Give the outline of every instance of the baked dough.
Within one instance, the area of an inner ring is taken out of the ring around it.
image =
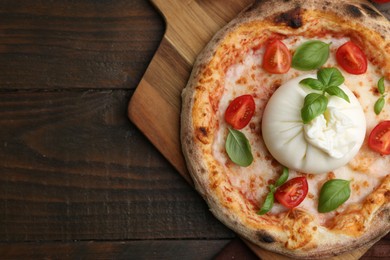
[[[270,75],[254,65],[254,74],[247,73],[244,78],[228,71],[239,71],[233,66],[241,66],[250,71],[245,60],[249,54],[256,56],[255,52],[271,37],[278,35],[287,40],[300,38],[309,39],[352,39],[359,44],[364,51],[373,69],[364,77],[357,79],[359,86],[346,82],[362,105],[367,121],[367,136],[376,124],[383,120],[390,119],[390,100],[388,95],[386,108],[377,116],[372,110],[378,95],[373,89],[376,83],[368,82],[370,78],[385,76],[387,86],[390,79],[390,23],[368,1],[346,0],[283,0],[275,1],[265,0],[255,2],[217,33],[197,58],[187,85],[182,94],[181,133],[182,149],[196,188],[206,201],[214,215],[227,226],[256,245],[271,251],[298,258],[316,258],[333,256],[375,242],[390,231],[390,156],[383,156],[370,150],[366,139],[357,156],[346,165],[335,171],[317,175],[292,172],[290,176],[306,176],[309,182],[309,193],[305,203],[291,210],[278,206],[265,216],[257,214],[267,192],[267,185],[278,178],[282,166],[268,153],[261,136],[261,117],[266,104],[273,92],[285,81],[308,72],[291,71],[288,75]],[[248,92],[255,96],[257,108],[255,117],[246,130],[255,155],[254,161],[250,167],[240,167],[229,161],[223,146],[227,133],[227,126],[223,119],[227,102],[237,95]],[[352,194],[350,199],[334,212],[317,213],[318,190],[322,183],[337,176],[352,178]],[[233,90],[225,86],[233,80],[239,86]]]

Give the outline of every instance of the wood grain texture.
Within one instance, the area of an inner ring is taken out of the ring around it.
[[[253,1],[249,0],[242,1],[230,0],[203,1],[153,0],[152,2],[162,12],[167,23],[167,29],[159,48],[156,53],[129,104],[128,111],[129,117],[146,136],[173,165],[188,182],[193,183],[188,174],[182,153],[179,137],[180,126],[181,92],[186,83],[196,56],[215,33],[219,29]]]
[[[125,0],[101,1],[92,0],[82,1],[60,0],[49,1],[41,0],[36,1],[22,0],[18,1],[10,0],[0,0],[0,7],[0,78],[1,88],[16,89],[29,89],[33,88],[46,89],[85,88],[135,88],[161,39],[164,30],[162,19],[151,8],[147,0],[129,1]]]
[[[100,259],[114,259],[118,260],[125,259],[184,259],[188,260],[211,259],[215,256],[215,249],[221,250],[230,240],[183,240],[179,241],[171,240],[144,240],[146,241],[100,242],[102,241],[78,242],[72,242],[62,243],[56,242],[34,243],[20,243],[0,244],[0,251],[1,259],[5,260],[10,259],[91,259],[95,260]]]
[[[81,259],[168,259],[211,259],[219,260],[232,259],[238,259],[253,260],[258,258],[240,239],[235,239],[229,242],[231,240],[145,240],[123,241],[84,241],[62,242],[41,242],[19,243],[0,243],[0,251],[1,259]],[[390,238],[388,235],[387,240],[380,242],[369,250],[360,260],[383,260],[388,259],[390,252],[389,248],[385,244]]]
[[[159,252],[172,256],[204,249],[209,253],[199,254],[205,258],[217,253],[235,235],[214,218],[203,201],[132,123],[127,118],[127,104],[158,46],[165,29],[163,20],[148,0],[90,0],[16,1],[0,0],[0,259],[64,258],[69,257],[96,259],[98,255],[120,258],[123,254],[128,258],[138,259],[147,258]],[[99,243],[90,243],[86,241],[102,241]]]
[[[167,29],[161,44],[138,87],[129,105],[129,117],[146,136],[162,153],[188,182],[192,183],[187,171],[182,155],[179,136],[180,126],[181,91],[185,86],[195,58],[216,31],[229,21],[254,0],[242,1],[225,1],[219,0],[211,1],[151,0],[162,13],[167,23]],[[265,259],[286,259],[281,256],[276,255],[248,244],[257,255]],[[366,252],[367,248],[363,248],[333,259],[354,259],[359,258]],[[389,7],[383,7],[384,10],[389,10]]]
[[[233,238],[233,234],[211,216],[204,204],[172,168],[131,124],[126,117],[126,106],[130,92],[116,90],[112,91],[19,92],[1,93],[0,112],[0,124],[7,127],[0,127],[0,241],[16,241],[94,239],[155,239],[208,237],[213,238]]]

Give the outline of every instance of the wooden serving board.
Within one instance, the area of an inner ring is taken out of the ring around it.
[[[129,104],[128,113],[130,119],[145,135],[188,182],[193,183],[188,173],[182,153],[179,136],[180,126],[181,92],[186,84],[194,62],[197,55],[216,32],[246,7],[254,2],[254,0],[150,0],[162,14],[166,23],[166,31],[161,43],[147,70],[139,84]],[[270,259],[283,260],[288,258],[262,249],[246,241],[251,250],[262,259]],[[366,252],[371,245],[365,247],[331,259],[358,259]]]

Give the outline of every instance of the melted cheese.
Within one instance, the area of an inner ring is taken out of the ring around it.
[[[262,123],[262,129],[263,137],[267,147],[273,156],[283,165],[291,169],[306,173],[326,173],[336,169],[346,164],[355,156],[364,140],[365,132],[365,121],[364,114],[357,99],[348,88],[344,86],[340,86],[349,97],[350,103],[338,97],[334,96],[329,97],[328,109],[325,113],[329,117],[326,121],[323,115],[317,117],[309,124],[303,124],[300,112],[305,98],[307,94],[313,91],[307,87],[301,86],[298,83],[305,78],[316,78],[316,75],[304,75],[295,78],[282,85],[273,95],[265,108]]]
[[[306,141],[312,145],[320,149],[332,157],[338,159],[350,154],[354,147],[360,147],[364,138],[365,127],[365,122],[364,115],[359,104],[359,108],[352,108],[353,111],[349,111],[349,109],[344,107],[338,99],[334,97],[330,97],[330,103],[334,100],[335,106],[329,104],[327,111],[323,114],[315,118],[309,123],[304,125],[304,132]],[[361,122],[361,126],[354,124],[352,120],[357,113],[357,119]],[[359,149],[355,149],[356,151],[355,155]],[[359,140],[360,145],[357,146]],[[360,128],[364,131],[359,131]],[[360,136],[357,135],[361,132]]]
[[[264,71],[261,67],[264,47],[254,51],[250,50],[240,62],[229,67],[223,80],[224,84],[224,92],[220,101],[217,114],[219,126],[213,145],[213,155],[224,168],[231,184],[236,189],[253,205],[253,210],[258,210],[261,206],[268,191],[268,185],[276,180],[281,173],[281,167],[269,153],[264,143],[261,132],[261,123],[264,109],[270,97],[280,85],[301,75],[315,74],[315,71],[304,72],[290,69],[288,73],[280,75],[270,74]],[[368,148],[366,140],[359,152],[348,164],[326,174],[308,175],[309,191],[308,195],[298,207],[316,216],[318,224],[324,224],[327,220],[353,203],[359,203],[378,186],[383,177],[390,173],[390,156],[379,156]],[[225,143],[228,125],[224,122],[224,113],[231,100],[243,94],[251,94],[255,97],[256,109],[255,114],[248,126],[241,130],[246,136],[251,144],[254,161],[249,167],[241,167],[233,164],[229,159],[225,151]],[[381,76],[373,65],[369,63],[367,73],[360,75],[351,75],[341,70],[345,78],[345,85],[356,97],[364,111],[366,122],[366,136],[380,120],[390,119],[390,101],[378,117],[374,114],[373,105],[379,96],[372,90],[376,88],[377,82]],[[324,214],[318,213],[317,208],[319,191],[325,181],[335,178],[351,180],[351,187],[352,191],[350,199],[335,211]],[[339,46],[349,40],[348,38],[333,39],[327,38],[318,38],[325,42],[331,42],[331,55],[325,66],[337,66],[334,54]],[[291,51],[295,49],[308,39],[299,36],[289,38],[283,41]],[[276,202],[270,214],[276,214],[288,210]],[[302,175],[299,171],[290,170],[289,179]],[[390,82],[386,81],[384,85],[389,86]]]

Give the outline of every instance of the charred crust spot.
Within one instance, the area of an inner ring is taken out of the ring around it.
[[[274,239],[271,235],[264,231],[259,231],[257,235],[260,242],[268,243],[272,243],[276,241]]]
[[[379,95],[379,91],[377,87],[371,87],[370,91],[374,94],[372,95]]]
[[[208,144],[208,129],[205,127],[201,126],[201,127],[196,128],[196,136],[198,140],[204,144]]]
[[[374,17],[378,17],[382,15],[380,14],[370,6],[366,4],[361,4],[361,6],[366,12],[369,16]]]
[[[254,4],[249,5],[245,11],[247,13],[248,13],[256,9],[259,4],[262,4],[262,1],[255,1]]]
[[[362,17],[362,15],[363,15],[361,11],[357,6],[348,4],[346,6],[347,15],[348,14],[353,17],[358,18],[358,17]]]
[[[324,11],[328,9],[328,5],[329,6],[332,4],[328,1],[324,1],[322,5],[322,10],[324,10]]]
[[[301,12],[302,10],[299,6],[286,12],[284,12],[280,14],[275,17],[275,23],[280,23],[285,24],[290,27],[293,28],[298,28],[302,26],[302,21]]]
[[[198,128],[200,133],[204,136],[207,137],[208,133],[206,128],[204,127],[200,127]]]

